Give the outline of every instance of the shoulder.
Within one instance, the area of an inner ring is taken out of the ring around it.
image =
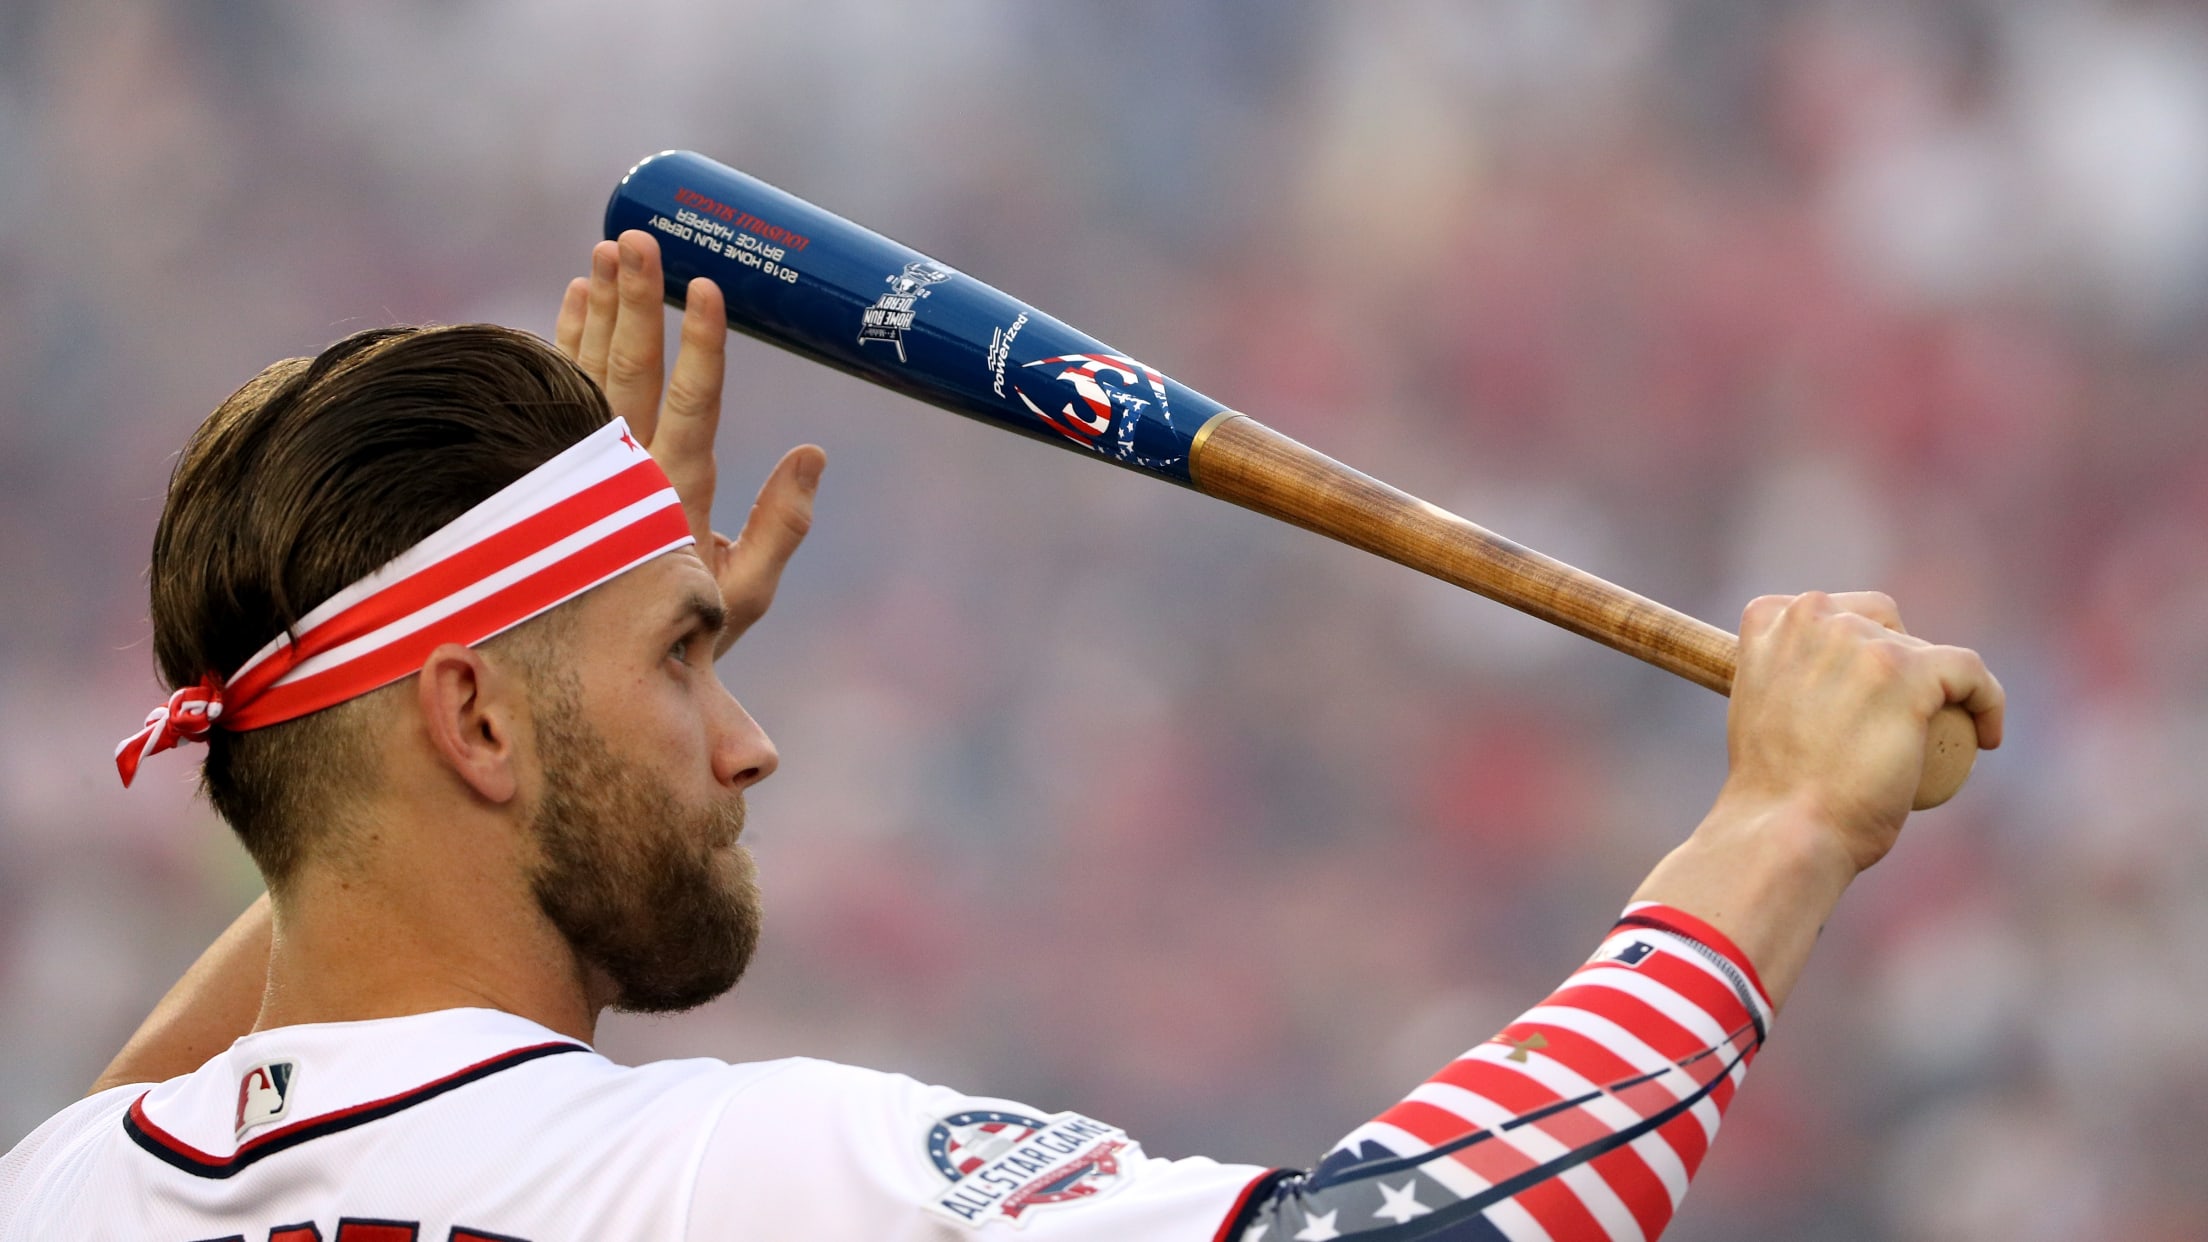
[[[0,1159],[0,1188],[6,1188],[9,1177],[17,1175],[31,1162],[49,1158],[82,1142],[85,1136],[102,1131],[126,1113],[133,1102],[148,1091],[153,1084],[137,1083],[112,1087],[77,1101],[48,1119]]]
[[[931,1124],[934,1118],[976,1109],[1033,1110],[1010,1101],[968,1096],[950,1087],[927,1084],[905,1074],[803,1057],[735,1064],[705,1063],[712,1068],[691,1070],[689,1062],[662,1063],[654,1068],[672,1080],[694,1072],[717,1084],[725,1106],[716,1128],[716,1147],[785,1150],[795,1136],[806,1136],[866,1155],[891,1136]]]
[[[128,1084],[107,1089],[78,1101],[54,1115],[0,1158],[0,1234],[13,1224],[34,1189],[77,1182],[85,1175],[90,1151],[98,1136],[114,1128],[133,1102],[147,1091],[147,1084]]]
[[[805,1058],[735,1063],[714,1058],[677,1058],[627,1065],[595,1055],[547,1058],[533,1075],[514,1075],[511,1087],[519,1093],[551,1097],[560,1108],[588,1107],[595,1100],[655,1101],[668,1111],[692,1114],[707,1110],[716,1115],[740,1098],[749,1109],[773,1108],[792,1100],[859,1100],[881,1088],[869,1082],[874,1072]]]
[[[702,1153],[692,1200],[692,1220],[765,1220],[792,1234],[823,1237],[948,1238],[996,1224],[1036,1225],[1039,1239],[1209,1238],[1245,1188],[1265,1170],[1198,1159],[1174,1161],[1150,1158],[1126,1131],[1078,1112],[1050,1110],[1003,1098],[974,1096],[899,1074],[800,1058],[771,1064],[750,1089],[732,1095]]]
[[[789,1133],[813,1127],[862,1127],[893,1110],[921,1085],[908,1078],[807,1058],[734,1063],[713,1058],[668,1059],[630,1065],[588,1054],[550,1057],[485,1083],[486,1091],[452,1100],[454,1109],[499,1120],[499,1128],[545,1143],[554,1134],[603,1143],[626,1142],[654,1148],[661,1159],[685,1151],[693,1161],[703,1157],[707,1145],[727,1133]]]

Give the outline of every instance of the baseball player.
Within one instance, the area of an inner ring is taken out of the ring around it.
[[[122,779],[176,744],[204,741],[203,787],[263,872],[269,891],[184,975],[93,1088],[0,1159],[0,1241],[125,1238],[141,1242],[603,1242],[607,1239],[1274,1242],[1404,1239],[1631,1242],[1663,1232],[1841,891],[1894,844],[1916,786],[1928,717],[1949,702],[1973,712],[1983,747],[2000,744],[2003,692],[1973,653],[1907,637],[1890,600],[1869,594],[1764,597],[1747,606],[1728,730],[1730,773],[1710,814],[1654,871],[1562,987],[1301,1170],[1155,1158],[1107,1121],[821,1061],[612,1063],[590,1047],[601,1010],[681,1010],[733,986],[758,935],[757,895],[741,834],[744,790],[775,771],[775,748],[718,680],[713,661],[765,612],[808,523],[824,454],[808,445],[782,458],[735,540],[709,529],[726,322],[718,289],[692,283],[672,373],[663,371],[660,259],[650,237],[634,232],[594,249],[590,275],[569,286],[553,345],[490,325],[366,331],[257,375],[198,428],[177,464],[151,554],[154,648],[173,695],[117,753]]]

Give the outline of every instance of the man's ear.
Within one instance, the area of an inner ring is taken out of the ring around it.
[[[431,747],[454,773],[484,799],[496,804],[512,800],[520,789],[517,769],[519,730],[527,714],[526,692],[519,678],[470,647],[445,643],[430,653],[419,675],[419,705]]]

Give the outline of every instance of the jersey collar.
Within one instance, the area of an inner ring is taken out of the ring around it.
[[[315,1138],[374,1121],[506,1069],[550,1055],[593,1052],[588,1046],[517,1015],[486,1009],[456,1009],[387,1019],[289,1026],[249,1034],[195,1072],[153,1087],[134,1103],[123,1120],[127,1133],[142,1149],[177,1168],[204,1177],[227,1178],[261,1158]]]

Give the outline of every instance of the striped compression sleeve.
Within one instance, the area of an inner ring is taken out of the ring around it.
[[[1630,906],[1593,957],[1540,1005],[1442,1069],[1395,1106],[1353,1131],[1310,1173],[1278,1171],[1256,1185],[1217,1236],[1221,1242],[1653,1242],[1669,1223],[1769,1025],[1774,1011],[1748,960],[1725,936],[1692,916],[1655,903]]]

